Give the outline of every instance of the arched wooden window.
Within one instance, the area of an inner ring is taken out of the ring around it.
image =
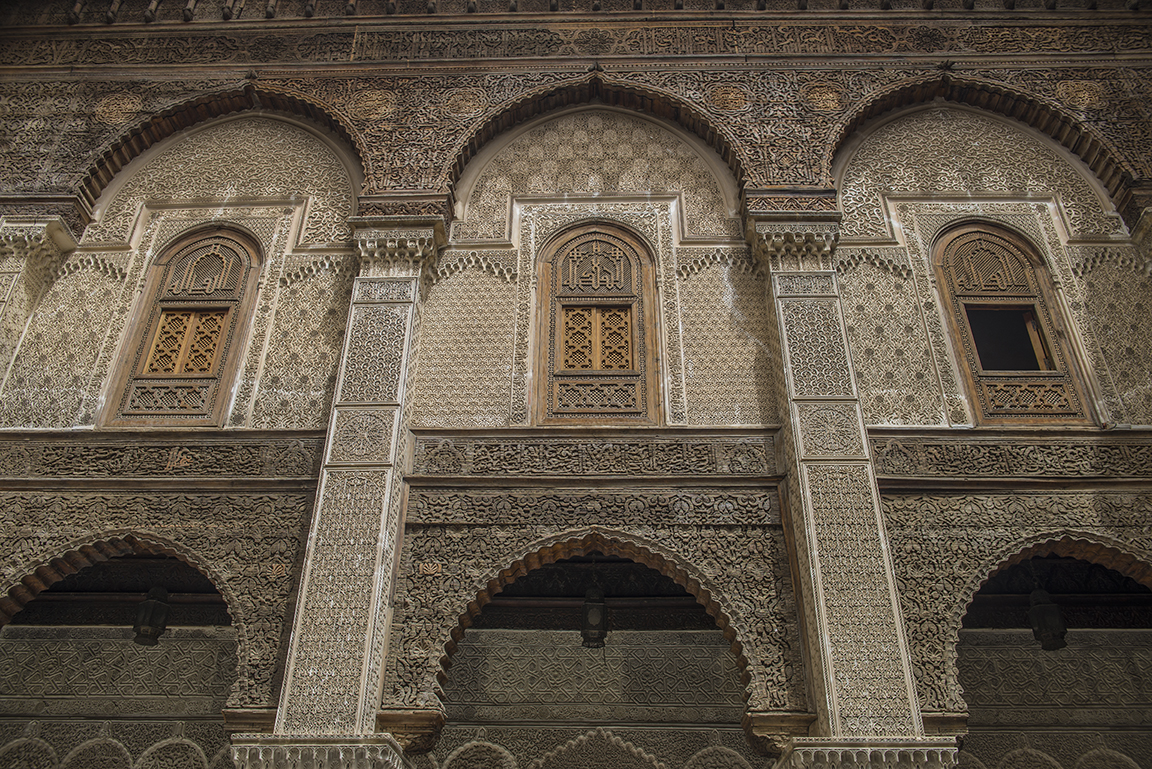
[[[1029,243],[1010,232],[983,225],[969,225],[948,233],[937,249],[937,270],[949,307],[952,328],[964,358],[964,372],[977,406],[978,420],[993,424],[1060,421],[1073,423],[1090,421],[1065,347],[1062,320],[1052,299],[1052,289],[1039,257]]]
[[[259,269],[258,246],[249,237],[232,229],[193,232],[166,250],[150,269],[141,306],[129,334],[119,377],[113,388],[115,411],[108,423],[115,425],[150,424],[201,426],[222,424],[229,393],[254,302]]]
[[[627,423],[657,423],[660,414],[656,398],[651,259],[641,241],[625,231],[597,224],[570,230],[551,244],[542,263],[538,395],[537,420],[546,423],[596,422]]]

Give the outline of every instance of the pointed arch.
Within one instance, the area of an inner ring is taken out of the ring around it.
[[[449,174],[449,208],[455,205],[456,187],[468,163],[491,141],[502,134],[541,115],[581,105],[614,107],[655,117],[678,125],[695,135],[718,154],[728,166],[736,180],[738,188],[742,188],[746,179],[745,160],[740,154],[736,140],[701,112],[678,97],[657,90],[611,82],[599,72],[594,72],[576,81],[542,88],[530,92],[509,104],[480,124],[458,145]]]
[[[740,670],[746,698],[762,673],[750,664],[744,653],[744,644],[722,604],[724,597],[711,581],[676,555],[655,543],[629,533],[597,527],[565,532],[537,542],[520,552],[509,565],[496,572],[481,589],[460,608],[456,625],[450,629],[437,675],[437,682],[441,687],[446,682],[452,656],[467,629],[485,605],[506,586],[533,570],[567,558],[586,555],[594,551],[629,559],[646,566],[671,579],[690,593],[714,620],[730,645]]]
[[[1128,208],[1132,200],[1132,186],[1137,174],[1134,168],[1109,140],[1081,122],[1076,116],[1052,102],[1000,83],[980,79],[943,75],[903,80],[870,96],[834,126],[831,132],[830,154],[825,157],[823,173],[832,179],[832,165],[852,136],[867,123],[887,113],[940,100],[971,106],[1013,118],[1045,134],[1083,160],[1098,178],[1129,225],[1134,228],[1136,222]]]
[[[98,152],[95,159],[76,180],[75,187],[90,210],[117,173],[155,144],[188,128],[218,118],[246,111],[278,112],[299,117],[322,127],[339,137],[354,154],[360,178],[364,177],[365,148],[359,137],[328,109],[290,93],[275,91],[248,83],[240,87],[205,94],[182,101],[152,115],[121,134]]]

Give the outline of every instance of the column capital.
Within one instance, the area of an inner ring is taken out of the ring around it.
[[[73,251],[77,245],[68,226],[57,216],[39,218],[29,217],[6,216],[0,218],[0,262],[11,260],[23,266],[27,281],[38,291],[45,290],[52,281],[67,255]]]
[[[440,216],[365,216],[350,218],[356,244],[361,258],[361,274],[369,266],[374,265],[393,272],[400,271],[418,275],[429,273],[440,250],[447,242],[444,218]]]
[[[749,215],[746,235],[756,260],[763,268],[771,272],[792,271],[826,271],[835,269],[833,255],[839,240],[839,221],[811,223],[792,221],[758,220]]]

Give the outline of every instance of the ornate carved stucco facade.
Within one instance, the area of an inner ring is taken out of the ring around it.
[[[297,0],[19,0],[0,14],[0,484],[0,768],[295,767],[916,767],[1111,769],[1152,766],[1152,601],[1152,175],[1152,30],[1141,2],[640,2]],[[1068,647],[1042,652],[1026,620],[1033,582],[1064,602]],[[154,648],[132,644],[131,614],[153,583],[172,592],[172,625]],[[607,585],[610,629],[603,649],[580,646],[581,573]],[[1027,365],[993,366],[976,322],[996,310],[1020,333]]]

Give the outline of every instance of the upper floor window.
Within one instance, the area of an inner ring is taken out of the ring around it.
[[[951,324],[965,359],[965,375],[978,407],[978,418],[985,423],[1062,422],[1084,422],[1089,420],[1062,339],[1060,319],[1051,300],[1052,290],[1040,260],[1029,243],[1011,233],[986,226],[968,226],[949,232],[937,250],[937,274],[951,307]]]
[[[258,276],[258,248],[250,238],[233,230],[191,233],[166,250],[150,269],[142,301],[124,346],[129,357],[122,362],[120,375],[114,385],[116,408],[110,424],[221,425],[231,383],[238,361],[238,341],[244,337],[255,295]]]
[[[642,243],[629,233],[600,225],[589,225],[567,232],[548,249],[542,264],[540,330],[540,376],[538,380],[538,419],[543,422],[587,422],[650,423],[658,420],[655,386],[651,297],[653,293],[650,260]]]

